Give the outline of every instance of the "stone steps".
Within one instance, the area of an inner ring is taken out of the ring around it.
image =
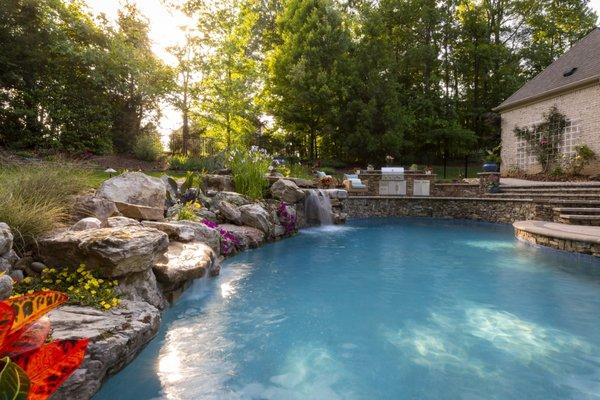
[[[600,226],[600,215],[596,215],[590,214],[589,215],[583,214],[559,214],[558,218],[558,222],[568,224],[579,225],[596,226]]]
[[[510,193],[559,193],[574,194],[583,193],[581,194],[594,193],[600,195],[600,187],[554,187],[542,188],[538,187],[526,188],[501,187],[501,192]]]
[[[600,215],[600,207],[556,207],[552,210],[558,214],[581,215]]]
[[[540,199],[578,199],[600,200],[600,193],[569,193],[559,192],[555,193],[537,192],[521,192],[503,191],[499,193],[490,193],[486,195],[490,197],[503,198],[517,198]]]

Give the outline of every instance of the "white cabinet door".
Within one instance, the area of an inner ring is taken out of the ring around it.
[[[430,181],[428,180],[414,180],[413,185],[413,195],[416,196],[429,196],[430,194]]]

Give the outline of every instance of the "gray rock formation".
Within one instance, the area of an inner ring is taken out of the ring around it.
[[[106,227],[113,228],[119,227],[134,226],[142,226],[140,222],[134,219],[126,217],[119,216],[117,217],[112,217],[107,219],[106,223]]]
[[[243,224],[260,230],[268,236],[270,235],[271,231],[271,223],[269,222],[270,218],[269,213],[259,204],[255,203],[242,206],[238,209],[241,213],[241,219]]]
[[[182,242],[187,242],[196,241],[205,243],[210,247],[219,255],[220,243],[220,234],[214,229],[210,228],[201,222],[189,221],[156,222],[154,221],[143,221],[144,227],[154,228],[164,232],[168,235],[171,240]]]
[[[148,176],[140,172],[128,172],[104,181],[98,190],[97,195],[115,202],[127,203],[137,205],[156,208],[164,208],[166,192],[164,183],[160,179]]]
[[[156,334],[160,324],[160,312],[154,307],[144,302],[133,302],[124,300],[120,307],[104,312],[89,307],[71,306],[65,306],[53,311],[49,315],[52,325],[52,338],[56,340],[89,338],[90,342],[86,356],[81,366],[59,389],[52,397],[53,400],[88,400],[97,392],[105,378],[116,373],[132,361],[135,357]]]
[[[111,217],[120,214],[114,202],[103,197],[87,194],[89,195],[82,195],[75,198],[72,210],[74,217],[79,218],[94,217],[103,222]]]
[[[304,191],[300,189],[296,183],[290,180],[284,179],[279,179],[272,185],[270,189],[271,193],[274,198],[279,199],[289,204],[293,204],[298,202],[303,201],[306,195]]]
[[[218,210],[221,216],[225,221],[230,222],[237,225],[242,225],[242,218],[241,213],[238,207],[227,201],[223,200],[218,203]]]
[[[229,224],[221,224],[220,227],[232,233],[237,239],[240,244],[238,247],[243,250],[250,248],[257,248],[265,242],[265,234],[260,230],[252,227],[246,226],[240,226]]]
[[[213,270],[217,257],[216,253],[206,244],[197,242],[189,243],[184,243],[172,242],[167,251],[157,262],[154,267],[154,272],[158,280],[165,291],[172,291],[182,286],[189,281],[195,279],[200,278]]]
[[[114,202],[119,212],[125,216],[136,219],[159,220],[163,219],[166,196],[166,187],[161,179],[151,177],[140,172],[129,172],[107,180],[104,182],[98,190],[97,195],[105,198]]]
[[[234,191],[234,187],[232,179],[230,175],[224,175],[204,174],[203,177],[203,187],[208,190],[227,191]]]
[[[239,193],[233,192],[221,191],[223,192],[217,192],[214,196],[212,202],[214,207],[218,207],[218,203],[222,201],[226,201],[239,207],[251,203],[249,199]]]
[[[91,229],[98,229],[101,227],[102,223],[98,218],[92,217],[87,217],[80,220],[71,227],[70,230],[75,231],[81,231]]]
[[[10,229],[8,225],[4,222],[0,222],[0,256],[8,252],[12,249],[13,241],[14,238]]]
[[[39,239],[39,256],[47,265],[75,268],[83,262],[89,269],[97,271],[99,276],[106,278],[119,277],[136,272],[144,271],[151,268],[157,257],[167,249],[168,243],[168,236],[164,232],[151,228],[133,226],[106,228],[81,231],[62,231]]]
[[[168,305],[168,303],[157,283],[156,277],[151,268],[143,271],[129,274],[120,278],[119,280],[119,284],[116,289],[121,296],[121,298],[134,301],[143,301],[148,303],[161,310],[165,309]]]

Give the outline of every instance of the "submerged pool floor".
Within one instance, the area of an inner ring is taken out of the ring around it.
[[[217,279],[198,281],[165,316],[160,334],[129,367],[107,382],[94,400],[189,399],[488,399],[600,399],[600,264],[517,242],[510,227],[490,224],[426,219],[373,219],[354,221],[346,226],[306,230],[295,237],[229,258]]]

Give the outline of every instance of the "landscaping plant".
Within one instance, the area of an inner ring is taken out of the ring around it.
[[[156,134],[141,134],[136,140],[133,146],[133,152],[137,159],[151,162],[155,161],[159,159],[163,152],[163,146],[161,142],[160,137]]]
[[[39,277],[26,277],[14,287],[15,293],[30,294],[37,291],[57,290],[69,294],[69,303],[74,304],[93,307],[104,310],[108,310],[119,305],[121,301],[115,290],[119,283],[117,280],[112,280],[99,278],[92,272],[88,270],[83,263],[74,272],[67,269],[45,268]]]
[[[297,232],[297,216],[295,212],[290,212],[290,206],[284,202],[282,200],[278,206],[277,213],[280,222],[284,228],[286,237],[292,235]]]
[[[543,173],[548,174],[557,161],[559,154],[559,148],[562,141],[565,128],[569,122],[565,115],[560,112],[555,105],[544,115],[543,121],[531,128],[523,128],[515,127],[514,132],[517,138],[526,140],[528,144],[542,167]]]
[[[238,149],[231,151],[228,161],[228,165],[231,170],[235,187],[237,192],[254,199],[262,198],[268,186],[268,182],[265,176],[272,161],[265,150],[254,146],[248,151]]]
[[[49,319],[43,315],[69,300],[65,293],[53,291],[42,291],[10,298],[0,303],[0,398],[19,400],[41,400],[48,399],[80,365],[84,358],[89,339],[51,341],[47,342],[51,327]]]
[[[215,222],[205,219],[204,218],[203,224],[210,228],[215,229],[219,232],[220,238],[220,250],[221,254],[225,255],[229,255],[235,251],[236,247],[240,245],[238,238],[226,229],[222,228]]]
[[[92,186],[93,178],[92,171],[79,166],[62,163],[50,163],[42,165],[32,165],[8,167],[0,167],[0,220],[8,224],[15,234],[15,249],[21,253],[29,247],[35,244],[36,238],[60,226],[67,221],[70,201],[72,196]]]

